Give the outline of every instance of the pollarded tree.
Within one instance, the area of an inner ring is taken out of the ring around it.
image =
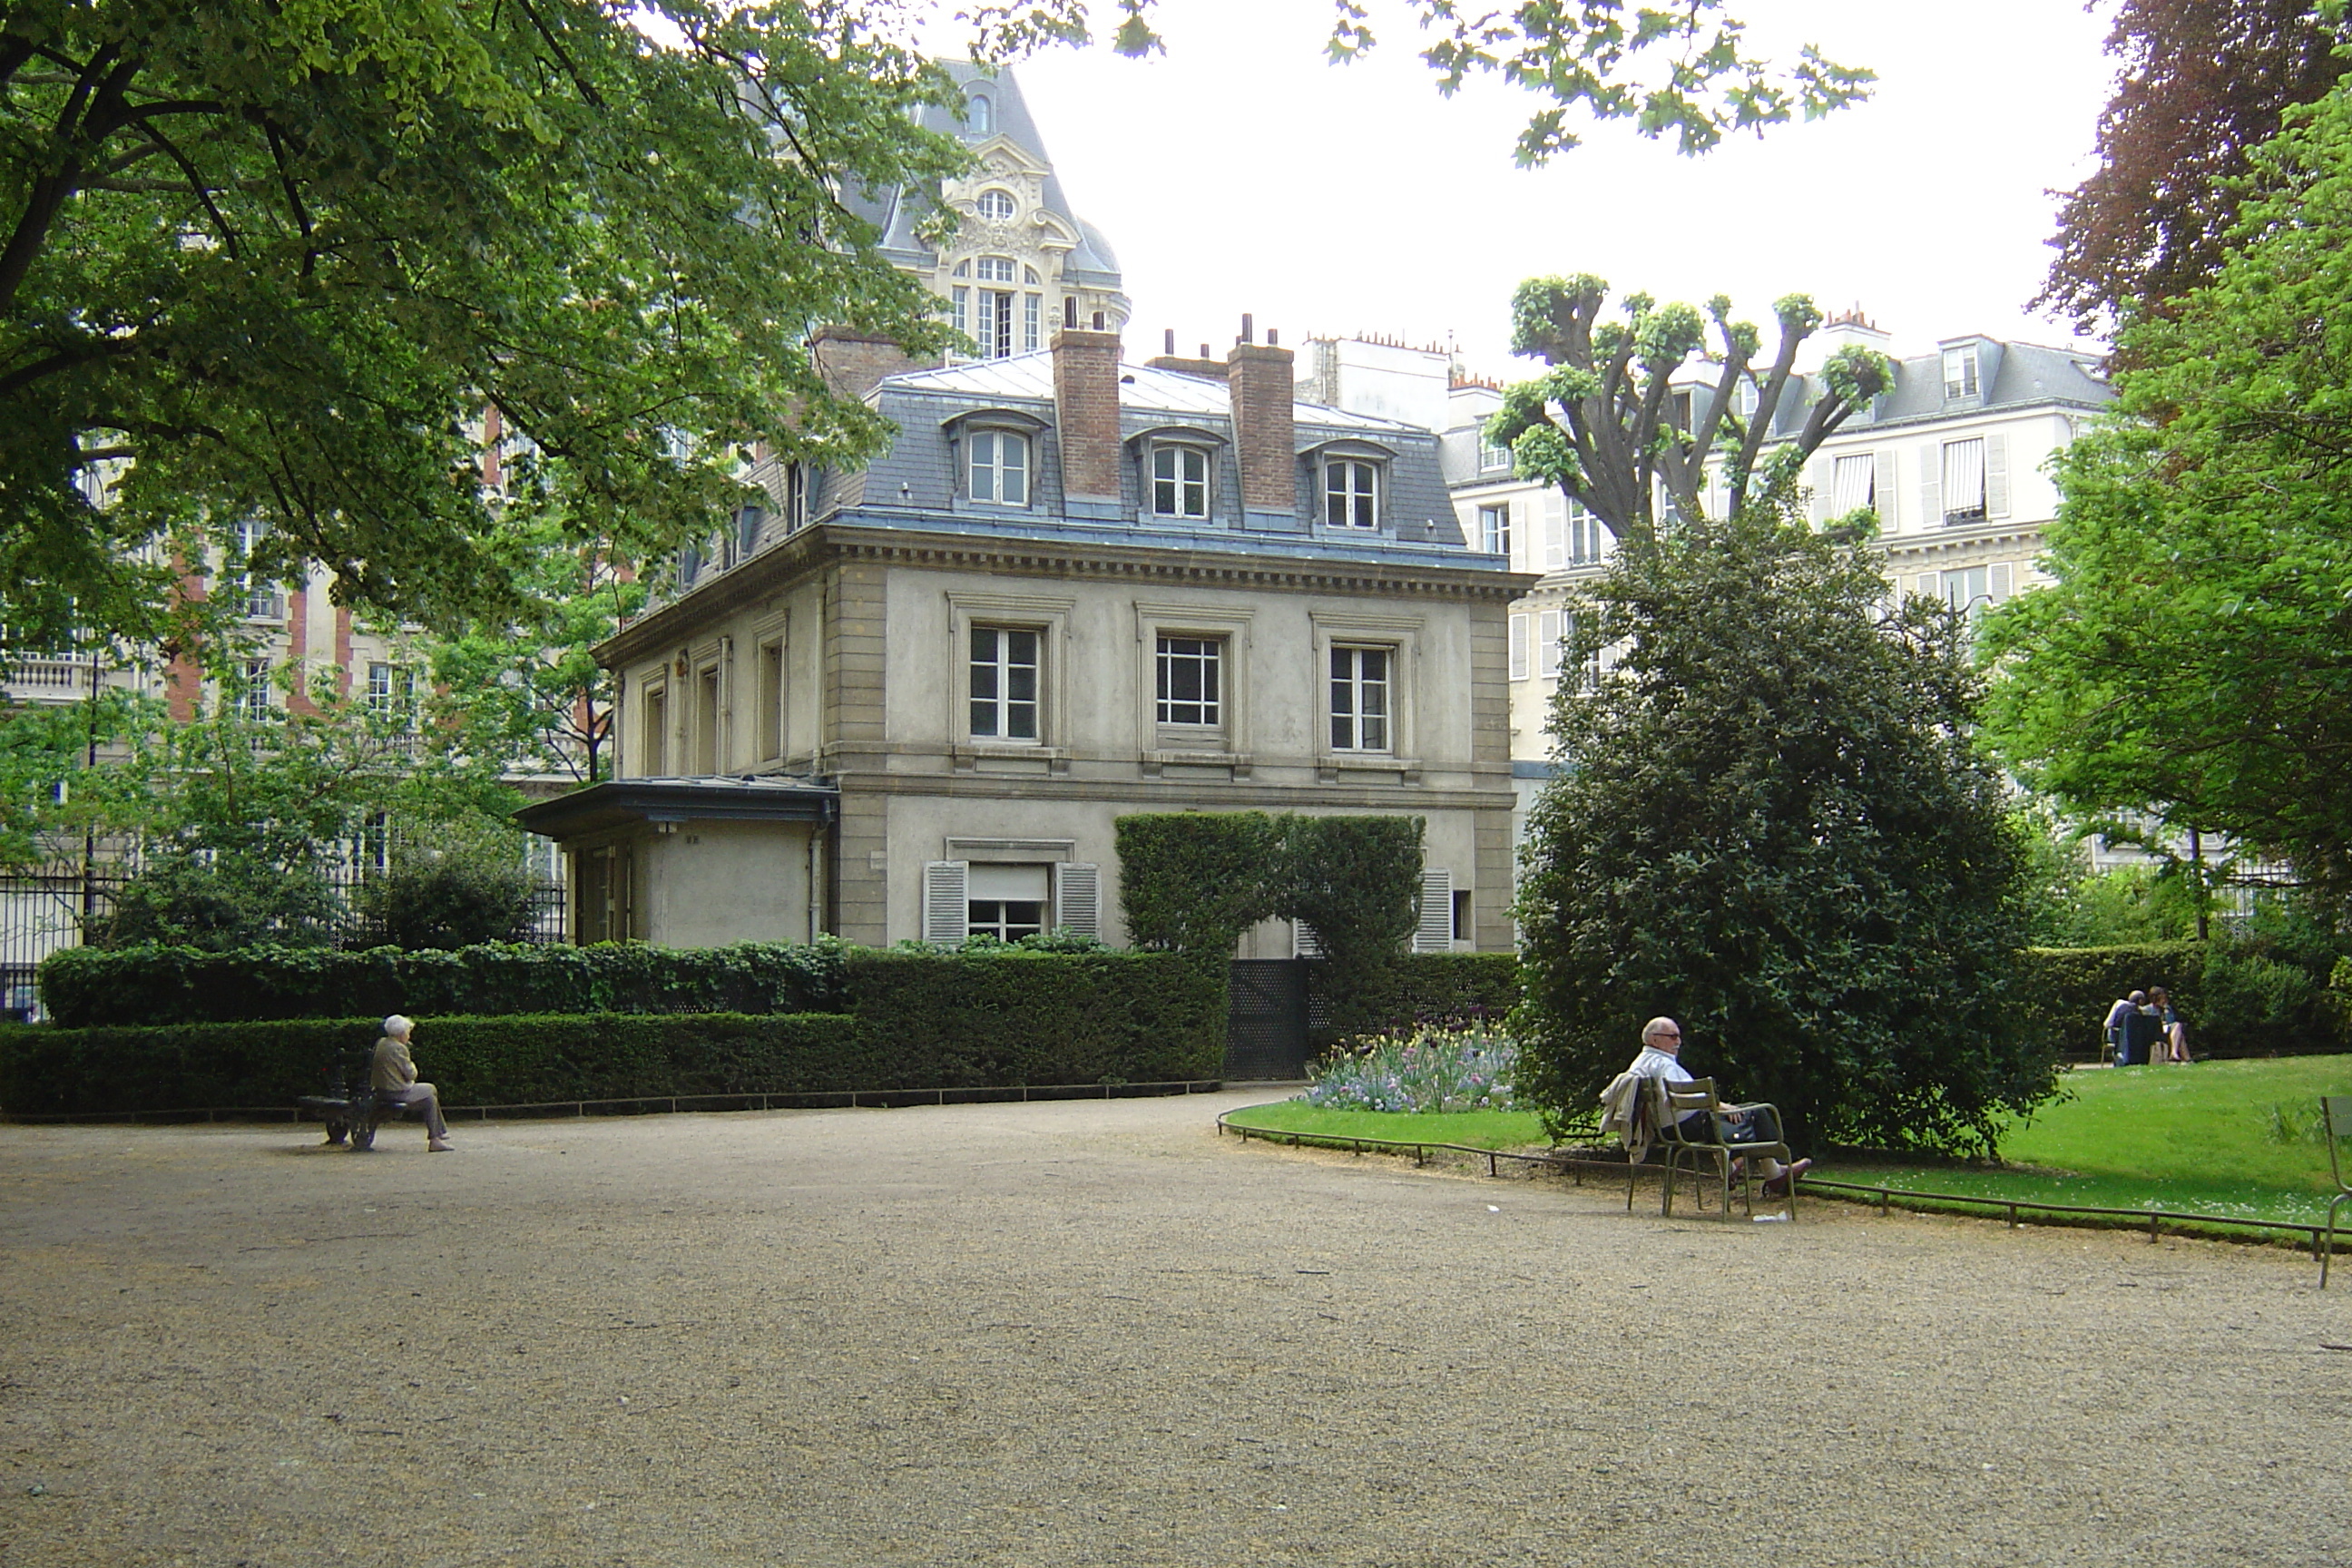
[[[1986,652],[1998,669],[1990,714],[1994,736],[2015,768],[2080,816],[2143,813],[2179,829],[2199,828],[2287,859],[2336,911],[2352,906],[2352,92],[2341,86],[2256,153],[2236,242],[2212,283],[2128,330],[2112,416],[2063,453],[2057,470],[2063,499],[2046,539],[2051,588],[2019,597],[1986,621]]]
[[[1565,651],[1571,670],[1609,647],[1615,661],[1593,680],[1561,682],[1551,716],[1560,769],[1532,811],[1521,886],[1523,1087],[1559,1121],[1580,1116],[1634,1052],[1643,1020],[1664,1013],[1684,1023],[1690,1063],[1734,1094],[1778,1103],[1794,1138],[1990,1152],[2007,1114],[2026,1111],[2053,1092],[2053,1051],[2023,1033],[2005,994],[2012,956],[2025,942],[2028,845],[2000,774],[1978,752],[1972,734],[1978,689],[1958,617],[1920,598],[1886,611],[1887,583],[1866,546],[1834,542],[1753,503],[1738,515],[1631,540],[1596,585]]]
[[[1720,491],[1727,517],[1795,477],[1824,439],[1891,384],[1892,364],[1884,355],[1850,344],[1828,358],[1816,385],[1794,370],[1799,350],[1822,320],[1810,299],[1790,295],[1776,305],[1780,338],[1769,363],[1756,363],[1762,341],[1753,323],[1732,321],[1727,297],[1711,299],[1706,311],[1635,293],[1622,301],[1622,321],[1604,320],[1610,285],[1596,277],[1528,279],[1513,294],[1513,349],[1552,366],[1548,375],[1510,386],[1486,430],[1488,442],[1512,448],[1517,475],[1551,484],[1592,512],[1622,540],[1653,531],[1661,496],[1685,519],[1706,517],[1709,489]],[[1792,398],[1811,397],[1798,421]]]

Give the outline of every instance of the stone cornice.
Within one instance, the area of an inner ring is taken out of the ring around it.
[[[918,526],[879,526],[829,521],[814,524],[630,624],[594,650],[599,661],[610,668],[690,640],[714,619],[736,611],[830,563],[863,563],[941,571],[972,571],[1065,580],[1120,581],[1158,585],[1210,585],[1267,592],[1484,601],[1500,605],[1525,595],[1538,579],[1534,575],[1466,567],[1284,553],[1275,539],[1262,551],[1243,552],[927,530]]]

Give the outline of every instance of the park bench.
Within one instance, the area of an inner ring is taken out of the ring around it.
[[[373,1049],[345,1060],[340,1069],[331,1067],[325,1075],[333,1086],[332,1094],[297,1097],[300,1112],[317,1116],[325,1125],[327,1145],[348,1145],[352,1152],[371,1152],[379,1125],[412,1109],[386,1100],[373,1087]]]

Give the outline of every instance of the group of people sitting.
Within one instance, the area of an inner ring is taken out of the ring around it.
[[[2186,1064],[2191,1060],[2187,1041],[2187,1026],[2163,987],[2156,987],[2145,992],[2137,989],[2115,1002],[2103,1026],[2110,1060],[2117,1067],[2165,1062]]]

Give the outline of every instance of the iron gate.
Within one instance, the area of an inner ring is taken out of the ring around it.
[[[1308,1048],[1308,1006],[1307,962],[1301,960],[1234,960],[1230,964],[1228,1036],[1223,1075],[1228,1081],[1274,1080],[1291,1081],[1305,1078]]]

